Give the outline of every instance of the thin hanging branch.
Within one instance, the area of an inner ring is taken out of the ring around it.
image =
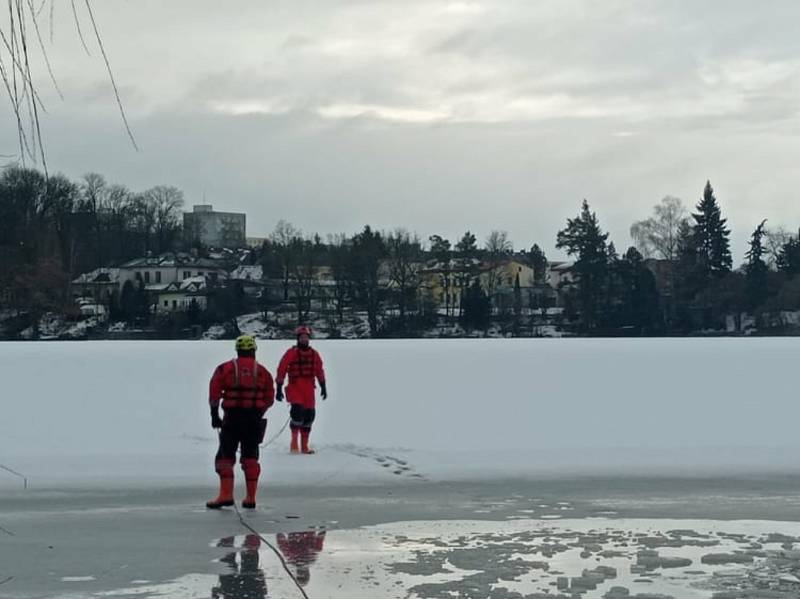
[[[30,93],[28,100],[29,104],[29,110],[32,110],[36,139],[38,143],[39,152],[42,162],[42,167],[44,171],[45,177],[47,177],[47,163],[42,139],[41,130],[38,112],[34,94],[35,94],[30,70],[24,14],[22,8],[21,2],[17,2],[19,22],[20,34],[23,50],[23,54],[25,62],[25,66]]]
[[[54,0],[8,0],[7,21],[0,24],[0,94],[5,93],[12,105],[13,117],[17,126],[20,161],[24,167],[28,157],[36,165],[40,161],[46,175],[47,167],[40,116],[47,112],[33,79],[31,51],[36,44],[29,39],[30,25],[26,19],[31,19],[38,46],[35,51],[41,53],[51,81],[60,98],[64,97],[57,81],[43,37],[39,19],[49,1],[51,43],[53,38]],[[86,9],[114,92],[116,102],[127,134],[134,149],[140,151],[127,118],[116,81],[99,31],[90,0],[85,0]],[[70,0],[77,32],[86,53],[91,56],[81,22],[76,1]],[[10,58],[8,64],[3,60],[6,52]]]
[[[28,5],[39,45],[44,60],[51,80],[60,98],[63,100],[64,97],[55,78],[49,59],[49,57],[43,42],[37,20],[36,21],[35,10],[32,0],[28,0]]]
[[[0,56],[0,77],[2,80],[12,106],[17,123],[17,128],[19,136],[20,150],[20,155],[23,159],[27,150],[29,153],[27,138],[24,134],[24,129],[22,125],[22,117],[19,111],[19,106],[15,101],[12,87],[8,77],[7,72],[2,60],[2,56]]]
[[[20,154],[24,167],[25,161],[25,150],[27,146],[27,139],[23,144],[24,130],[20,113],[20,103],[16,77],[17,73],[16,46],[16,33],[13,9],[12,0],[8,0],[9,14],[9,20],[11,29],[10,33],[11,41],[10,45],[0,29],[0,35],[9,51],[12,60],[11,81],[9,92],[12,103],[15,107],[15,112],[17,116],[17,124],[20,150]]]
[[[134,148],[139,152],[139,148],[129,125],[112,71],[94,16],[91,6],[90,0],[85,0],[86,5],[98,45],[105,63],[107,70],[115,95],[117,104],[128,135]]]
[[[27,78],[26,71],[20,60],[18,53],[14,47],[13,41],[17,36],[12,36],[12,43],[7,39],[1,28],[0,30],[0,42],[1,40],[8,51],[9,51],[12,62],[12,76],[16,77],[17,72],[25,81],[26,85],[29,84],[33,87],[32,81],[28,81]],[[41,110],[46,113],[47,111],[43,102],[34,88],[34,96]]]
[[[85,51],[87,56],[91,56],[88,46],[83,35],[79,17],[78,16],[76,4],[75,0],[71,0],[71,5],[75,23],[79,38]]]

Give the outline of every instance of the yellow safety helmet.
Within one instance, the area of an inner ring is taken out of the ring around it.
[[[235,346],[237,352],[246,351],[255,351],[257,347],[256,341],[254,337],[250,335],[241,335],[236,339]]]

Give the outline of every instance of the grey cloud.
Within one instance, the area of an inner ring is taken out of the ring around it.
[[[795,31],[800,4],[781,0],[758,6],[748,1],[633,0],[541,2],[515,1],[482,2],[447,11],[447,2],[275,2],[242,1],[235,11],[212,0],[130,3],[108,0],[97,11],[141,152],[134,153],[126,141],[101,64],[83,57],[78,43],[61,44],[54,62],[68,97],[65,103],[55,102],[44,123],[51,167],[76,177],[93,169],[138,189],[165,182],[183,187],[190,203],[204,198],[223,208],[247,210],[252,234],[266,234],[281,217],[311,232],[353,232],[366,222],[385,228],[399,226],[454,237],[470,227],[482,238],[492,228],[508,229],[519,248],[537,242],[553,250],[555,234],[586,196],[621,250],[631,221],[644,217],[661,197],[670,193],[694,204],[710,177],[736,234],[735,252],[741,257],[747,235],[763,217],[794,230],[800,220],[794,159],[800,149],[797,97],[800,93],[800,43]],[[0,118],[0,155],[13,150],[11,122]]]

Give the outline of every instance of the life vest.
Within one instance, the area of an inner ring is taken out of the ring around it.
[[[292,358],[288,365],[287,372],[290,380],[300,378],[307,378],[312,379],[317,375],[318,369],[318,359],[316,351],[311,348],[304,350],[296,348],[293,353]]]
[[[232,385],[226,387],[223,392],[222,405],[224,409],[253,409],[266,410],[270,404],[266,394],[267,378],[263,374],[259,382],[259,363],[254,358],[252,372],[247,368],[242,368],[237,357],[229,362],[233,377]]]

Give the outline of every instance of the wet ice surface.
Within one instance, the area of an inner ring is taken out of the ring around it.
[[[469,598],[514,599],[549,596],[621,599],[626,597],[687,599],[717,597],[728,599],[784,599],[800,597],[800,517],[800,480],[788,477],[737,479],[591,479],[442,483],[410,480],[408,484],[336,487],[279,487],[266,491],[259,509],[244,519],[280,552],[312,598]],[[0,537],[0,596],[5,599],[119,597],[196,597],[285,598],[300,597],[269,547],[240,524],[234,511],[208,512],[200,507],[204,489],[90,491],[86,489],[20,492],[0,496],[0,523],[13,534]]]
[[[262,536],[278,547],[310,597],[327,598],[413,597],[435,599],[451,597],[526,599],[548,596],[623,599],[627,597],[655,598],[761,597],[788,598],[800,595],[800,552],[788,548],[800,539],[800,523],[752,521],[636,520],[601,521],[581,519],[550,524],[537,519],[511,522],[463,521],[405,522],[334,532],[317,529]],[[208,596],[254,598],[297,596],[297,592],[259,536],[249,534],[221,538],[212,545],[226,551],[217,561],[222,571],[217,575],[190,574],[162,584],[134,583],[127,587],[78,595],[66,592],[58,597],[170,596],[188,599]],[[88,580],[93,577],[74,577],[73,581]]]

